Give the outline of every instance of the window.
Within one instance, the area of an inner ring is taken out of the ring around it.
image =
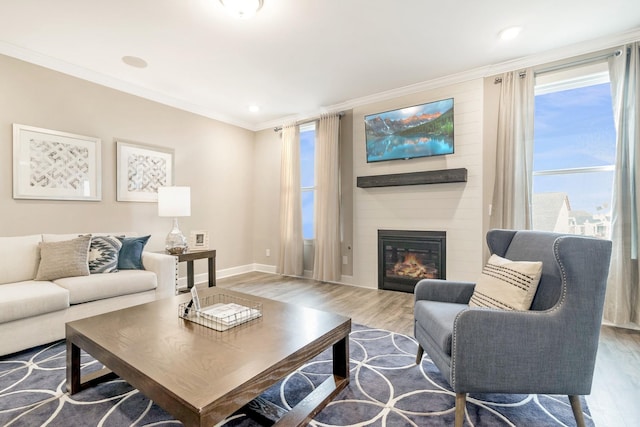
[[[314,207],[315,203],[315,146],[315,122],[300,127],[300,164],[302,215],[303,239],[310,240],[314,239],[315,235]]]
[[[616,139],[609,79],[606,64],[602,63],[586,67],[536,77],[536,86],[534,129],[533,201],[533,229],[609,238],[611,214],[611,200],[616,152]]]

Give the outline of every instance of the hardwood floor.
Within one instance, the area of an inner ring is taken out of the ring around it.
[[[288,277],[265,273],[254,272],[217,280],[217,285],[246,293],[338,313],[351,317],[353,322],[413,336],[413,294],[318,282],[313,280]],[[640,352],[640,332],[602,326],[592,393],[587,399],[596,427],[628,427],[640,425]]]

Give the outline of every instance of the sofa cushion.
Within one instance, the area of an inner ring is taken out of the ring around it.
[[[69,300],[70,304],[75,304],[114,297],[146,291],[155,289],[157,285],[157,278],[155,272],[140,270],[121,270],[116,273],[110,274],[96,274],[87,276],[75,277],[67,277],[54,280],[54,283],[69,291]]]
[[[80,276],[89,275],[88,258],[89,247],[91,240],[91,236],[85,235],[68,241],[52,242],[41,242],[39,245],[41,258],[35,280],[53,280],[64,277]]]
[[[69,306],[69,292],[53,283],[45,281],[22,281],[24,282],[10,283],[0,286],[0,323],[26,318],[65,309]]]
[[[415,319],[420,325],[429,325],[422,327],[440,347],[445,354],[451,356],[452,337],[454,322],[457,315],[462,311],[469,307],[465,304],[449,303],[445,302],[425,300],[420,300],[415,303],[414,311]]]
[[[118,269],[125,270],[135,269],[138,270],[145,270],[142,261],[142,253],[144,248],[151,235],[146,235],[148,236],[126,238],[118,237],[118,238],[122,243],[122,247],[119,254],[118,263]]]
[[[470,307],[482,307],[512,310],[529,310],[537,289],[542,272],[543,262],[525,261],[512,261],[493,254],[488,261],[482,272],[481,276],[477,282],[472,296],[469,302]]]
[[[89,270],[91,274],[104,273],[118,272],[118,257],[122,244],[119,239],[113,236],[92,236],[88,260]]]
[[[0,284],[20,282],[34,279],[37,272],[40,256],[38,245],[41,241],[41,235],[27,235],[29,236],[7,237],[0,237]]]

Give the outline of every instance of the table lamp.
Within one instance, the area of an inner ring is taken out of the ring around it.
[[[165,249],[172,254],[181,254],[187,251],[188,247],[186,238],[179,228],[178,223],[178,217],[190,216],[191,211],[190,202],[190,187],[173,186],[169,187],[158,187],[158,215],[162,217],[173,217],[173,227],[167,236],[166,240]]]

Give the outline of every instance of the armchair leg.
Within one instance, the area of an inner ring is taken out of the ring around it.
[[[465,411],[466,403],[466,393],[456,393],[455,406],[455,427],[463,427]]]
[[[419,365],[421,362],[423,357],[424,351],[424,350],[420,344],[418,344],[418,349],[416,359],[416,365]]]
[[[580,397],[576,395],[568,395],[571,405],[572,409],[576,422],[577,427],[585,427],[585,422],[582,410],[580,401]]]

